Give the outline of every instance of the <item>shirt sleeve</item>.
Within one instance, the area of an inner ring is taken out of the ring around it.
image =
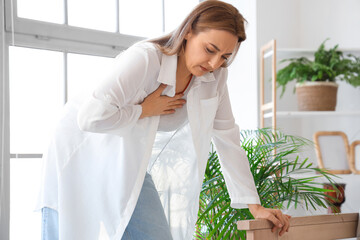
[[[84,131],[102,133],[121,134],[130,131],[139,119],[142,112],[142,108],[136,100],[148,73],[149,67],[149,57],[146,50],[139,47],[132,47],[119,55],[115,60],[115,69],[93,92],[89,99],[84,102],[80,108],[77,120],[80,129]]]
[[[260,204],[259,198],[252,174],[250,170],[249,162],[245,152],[240,143],[240,132],[232,113],[228,91],[226,83],[225,82],[223,87],[220,91],[220,97],[218,109],[215,117],[212,136],[219,159],[231,201],[231,207],[236,208],[248,208],[247,204]]]

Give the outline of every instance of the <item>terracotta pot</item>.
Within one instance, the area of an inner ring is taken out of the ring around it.
[[[331,202],[334,206],[329,206],[328,209],[328,213],[340,213],[341,211],[341,206],[345,201],[345,184],[333,184],[338,188],[339,192],[325,192],[325,194],[334,198],[335,198],[335,200],[328,197],[325,197],[327,200]],[[324,189],[327,189],[334,190],[333,186],[331,184],[325,183],[324,185]]]
[[[308,81],[303,83],[296,83],[296,90],[298,105],[298,109],[301,111],[334,111],[336,106],[338,84],[333,82],[312,82]]]

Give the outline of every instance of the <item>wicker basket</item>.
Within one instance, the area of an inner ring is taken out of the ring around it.
[[[296,84],[296,91],[298,103],[298,107],[300,111],[334,111],[336,106],[338,84],[331,82],[306,82],[304,83],[300,83]]]

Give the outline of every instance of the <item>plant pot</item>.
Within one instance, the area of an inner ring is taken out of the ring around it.
[[[334,111],[336,106],[338,84],[333,82],[306,82],[302,83],[296,83],[296,90],[298,105],[298,109],[301,111]]]
[[[341,211],[341,206],[345,201],[345,185],[347,184],[340,184],[342,183],[335,184],[336,188],[340,191],[339,192],[335,192],[334,189],[332,185],[327,183],[324,184],[324,189],[329,189],[334,191],[334,192],[325,192],[325,195],[330,196],[333,198],[326,197],[324,197],[334,205],[328,207],[328,212],[329,214],[334,213],[340,213]]]

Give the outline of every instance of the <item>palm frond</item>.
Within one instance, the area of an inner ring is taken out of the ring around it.
[[[297,136],[287,135],[279,131],[274,131],[271,129],[266,128],[255,130],[244,130],[240,132],[241,144],[247,155],[262,206],[270,208],[289,208],[293,202],[295,209],[300,205],[307,209],[312,208],[312,209],[325,208],[331,204],[328,199],[333,199],[325,193],[333,190],[323,189],[322,184],[316,179],[324,179],[332,185],[336,191],[338,191],[335,186],[334,175],[329,173],[325,170],[313,167],[308,158],[301,158],[299,155],[304,147],[310,147],[314,144],[309,140]],[[237,220],[252,219],[253,217],[248,209],[234,209],[230,207],[230,196],[229,196],[216,151],[212,147],[205,172],[204,180],[200,197],[200,204],[197,223],[197,231],[194,236],[195,239],[245,239],[247,234],[243,231],[238,231],[236,225]]]

